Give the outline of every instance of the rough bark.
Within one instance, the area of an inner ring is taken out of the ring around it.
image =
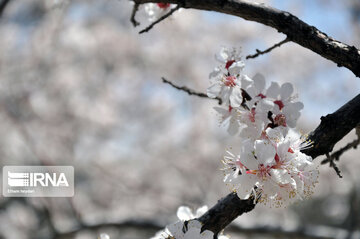
[[[202,230],[210,230],[216,234],[218,233],[239,216],[254,209],[255,205],[253,196],[248,199],[244,200],[240,199],[234,191],[225,197],[219,200],[218,203],[214,206],[206,213],[198,219],[203,225]]]
[[[214,11],[240,17],[250,21],[254,21],[271,27],[286,35],[288,40],[296,43],[319,54],[323,57],[336,63],[339,67],[344,66],[354,73],[358,77],[360,77],[360,50],[353,46],[351,46],[336,40],[328,36],[313,26],[311,26],[301,20],[297,17],[288,12],[279,10],[266,5],[238,0],[163,0],[162,2],[177,4],[184,8],[189,8],[203,10]],[[155,2],[152,0],[135,0],[136,3],[141,4],[149,2]]]
[[[334,113],[326,115],[325,117],[321,117],[321,123],[314,131],[310,133],[309,138],[313,143],[313,147],[301,151],[314,158],[321,155],[328,153],[332,151],[335,144],[339,141],[360,123],[360,94],[354,98],[344,105]]]

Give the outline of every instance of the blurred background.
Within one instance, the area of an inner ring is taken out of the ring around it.
[[[106,232],[111,238],[151,238],[160,227],[176,220],[176,211],[179,206],[186,205],[195,209],[205,204],[211,207],[229,192],[222,182],[221,161],[225,148],[236,145],[238,139],[229,136],[219,123],[213,107],[217,105],[216,101],[188,95],[161,82],[162,76],[178,85],[184,85],[204,93],[208,85],[208,75],[217,64],[213,56],[224,46],[240,46],[244,55],[254,54],[256,49],[264,50],[286,37],[272,29],[256,23],[216,13],[191,10],[181,10],[148,32],[139,36],[138,32],[149,24],[143,6],[137,12],[137,19],[142,24],[135,29],[129,21],[133,5],[128,0],[75,0],[71,1],[53,0],[10,0],[0,19],[0,151],[1,165],[73,165],[75,169],[75,196],[71,198],[0,198],[0,238],[12,239],[39,238],[62,238],[93,239]],[[255,210],[240,217],[233,223],[238,229],[224,232],[235,238],[360,238],[360,163],[358,150],[350,150],[343,155],[338,165],[344,177],[340,179],[329,165],[320,166],[320,179],[312,200],[304,201],[285,209],[270,209],[258,204]],[[268,54],[246,61],[245,74],[252,76],[259,72],[266,77],[268,84],[272,81],[294,83],[299,99],[305,105],[298,127],[304,133],[311,132],[320,122],[320,117],[336,110],[360,92],[360,81],[349,71],[293,43],[287,43]],[[259,1],[280,9],[288,11],[340,41],[360,47],[360,1],[310,0],[283,1],[279,0]],[[353,131],[336,145],[336,149],[355,139],[356,135]],[[324,157],[315,160],[318,164]]]

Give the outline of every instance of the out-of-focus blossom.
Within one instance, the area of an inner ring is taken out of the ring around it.
[[[208,211],[208,207],[205,205],[197,209],[195,213],[187,206],[180,206],[177,211],[177,217],[180,219],[177,222],[170,224],[163,230],[157,232],[155,236],[150,239],[153,239],[180,238],[208,238],[212,238],[213,233],[207,230],[206,233],[200,233],[201,223],[195,220],[191,220],[201,216]],[[188,221],[190,223],[183,224]],[[211,237],[208,236],[211,235]]]
[[[186,225],[181,221],[176,222],[176,223],[168,225],[167,227],[170,232],[172,237],[176,239],[213,239],[214,233],[208,230],[201,231],[202,224],[198,221],[196,220],[192,220],[188,222],[187,221]]]
[[[98,238],[99,239],[110,239],[110,236],[109,235],[105,233],[101,233]]]
[[[149,3],[145,4],[145,11],[147,14],[150,22],[155,21],[164,15],[169,12],[169,11],[173,6],[173,4],[167,3]]]

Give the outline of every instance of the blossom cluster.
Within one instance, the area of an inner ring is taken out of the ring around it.
[[[174,223],[167,225],[165,229],[161,231],[157,232],[155,236],[150,239],[174,239],[172,238],[179,239],[214,239],[214,233],[208,230],[201,231],[202,223],[194,219],[202,216],[208,209],[207,205],[199,208],[194,214],[190,208],[184,206],[178,207],[177,213],[178,221]],[[220,239],[227,239],[229,238],[221,234],[217,237]]]
[[[225,176],[224,181],[235,190],[240,198],[247,198],[252,193],[261,192],[261,202],[277,207],[285,206],[296,200],[305,198],[311,195],[318,177],[318,172],[312,162],[312,158],[302,153],[301,149],[312,146],[294,129],[300,116],[300,111],[303,107],[303,103],[295,101],[294,90],[291,83],[280,84],[273,82],[267,88],[264,77],[258,74],[251,78],[243,73],[245,65],[241,58],[240,51],[235,48],[227,48],[223,47],[216,58],[221,64],[210,73],[210,86],[207,90],[207,95],[211,98],[220,97],[225,104],[225,108],[219,107],[214,108],[221,116],[221,123],[227,127],[227,131],[232,135],[239,135],[239,152],[235,154],[228,150],[223,160]]]

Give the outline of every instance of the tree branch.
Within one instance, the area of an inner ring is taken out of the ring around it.
[[[347,45],[328,36],[313,26],[309,25],[290,13],[273,8],[264,4],[260,4],[249,1],[237,0],[180,0],[161,0],[165,3],[183,4],[182,8],[189,8],[203,10],[214,11],[240,17],[250,21],[254,21],[276,29],[280,32],[285,34],[289,40],[309,49],[325,58],[334,62],[340,67],[343,66],[349,69],[358,77],[360,77],[360,51],[354,46]],[[137,4],[142,4],[150,2],[154,2],[154,0],[134,0]]]
[[[185,86],[183,86],[181,87],[174,84],[163,77],[162,76],[162,81],[181,91],[187,92],[190,95],[195,95],[202,98],[207,98],[211,99],[218,100],[219,105],[223,104],[222,103],[222,99],[218,97],[214,98],[209,98],[206,93],[197,92]]]
[[[360,123],[360,94],[348,102],[335,112],[324,117],[321,117],[321,123],[314,131],[309,134],[308,138],[312,143],[313,147],[310,147],[302,150],[302,152],[314,158],[320,155],[328,153],[332,151],[335,144],[339,141]]]
[[[0,3],[0,16],[1,18],[3,14],[5,9],[10,1],[11,0],[2,0]]]
[[[137,21],[136,21],[135,17],[140,5],[138,3],[134,3],[134,4],[130,20],[134,27],[138,26],[140,23]]]
[[[358,77],[360,77],[360,52],[356,47],[347,45],[328,36],[316,28],[309,25],[290,13],[283,11],[261,4],[239,0],[185,0],[165,0],[161,2],[167,3],[182,4],[182,8],[190,8],[202,10],[214,11],[236,16],[263,24],[276,29],[287,36],[285,40],[294,42],[317,53],[323,57],[336,63],[339,67],[343,66],[349,69]],[[308,138],[312,143],[313,147],[302,150],[302,152],[314,158],[321,155],[331,152],[335,144],[354,128],[360,121],[360,95],[358,95],[334,113],[321,118],[321,124],[310,134]],[[238,197],[236,193],[231,193],[222,199],[204,215],[198,219],[203,223],[203,230],[210,230],[217,234],[232,221],[243,213],[251,211],[255,206],[254,199],[242,200]],[[178,87],[167,81],[163,77],[163,81],[182,91],[191,92],[187,87]],[[134,0],[139,4],[153,2],[153,0]],[[268,49],[269,52],[277,46]]]
[[[325,164],[331,161],[331,160],[335,160],[338,161],[341,155],[348,150],[352,148],[356,149],[360,141],[359,139],[357,139],[349,143],[345,146],[332,154],[328,157],[324,159],[321,163],[321,164]]]
[[[157,20],[152,23],[147,27],[139,32],[139,34],[141,34],[147,32],[152,29],[155,25],[164,20],[170,16],[176,11],[180,8],[180,2],[176,7],[171,9],[169,12],[162,16]],[[137,4],[136,2],[135,4]]]
[[[282,41],[263,51],[261,51],[257,49],[256,50],[257,53],[255,54],[246,56],[246,59],[252,59],[258,57],[260,55],[262,55],[268,53],[277,47],[279,47],[289,41],[289,39],[287,38]]]
[[[243,200],[238,197],[236,192],[232,192],[225,197],[218,201],[218,203],[211,208],[211,209],[198,219],[203,225],[202,230],[208,230],[213,231],[215,236],[229,224],[239,216],[254,209],[257,201],[260,196],[259,194],[255,201],[253,193],[248,199]]]

